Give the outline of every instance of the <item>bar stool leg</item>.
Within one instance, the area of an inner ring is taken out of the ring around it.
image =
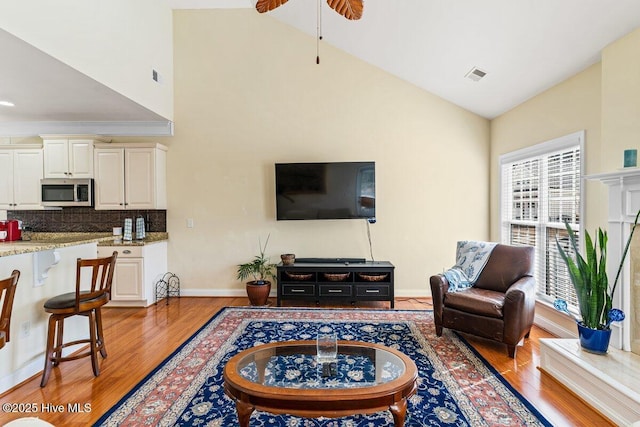
[[[58,366],[62,357],[63,340],[64,322],[65,318],[56,316],[55,314],[50,317],[54,318],[57,326],[57,332],[55,333],[56,339],[56,344],[53,355],[54,357],[53,362],[53,366]]]
[[[45,356],[45,364],[43,372],[43,375],[40,386],[45,387],[48,381],[53,365],[54,340],[57,327],[56,322],[55,316],[51,315],[49,318],[48,332],[47,339],[47,346]]]
[[[99,307],[96,311],[97,334],[98,345],[100,350],[100,353],[104,359],[107,355],[106,347],[104,337],[102,322],[101,310]]]
[[[96,377],[100,374],[97,357],[97,352],[96,323],[95,314],[94,310],[90,310],[88,314],[89,323],[90,341],[90,355],[92,364],[93,372]]]

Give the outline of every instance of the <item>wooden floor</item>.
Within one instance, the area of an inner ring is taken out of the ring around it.
[[[54,369],[46,388],[41,388],[39,375],[0,396],[4,411],[0,415],[0,424],[22,417],[36,416],[57,426],[86,426],[92,424],[213,315],[224,306],[241,306],[249,304],[246,298],[189,298],[171,299],[169,306],[163,303],[143,309],[108,308],[103,311],[108,357],[101,361],[101,376],[93,377],[90,360],[86,358],[64,363]],[[612,424],[553,380],[539,371],[539,338],[551,336],[535,326],[528,341],[518,349],[516,359],[507,358],[505,346],[489,341],[466,337],[469,342],[521,393],[556,426],[608,426]],[[396,298],[395,309],[431,309],[430,299],[406,299]],[[374,308],[388,308],[388,303],[361,303],[355,307]],[[9,408],[23,412],[6,412],[6,403],[10,403]]]

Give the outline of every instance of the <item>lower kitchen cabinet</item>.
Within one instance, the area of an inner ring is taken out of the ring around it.
[[[127,246],[123,245],[113,246],[98,246],[98,257],[108,257],[116,250],[118,254],[112,287],[111,301],[107,306],[116,307],[145,307],[155,302],[155,284],[167,271],[167,241],[162,241],[136,246]]]

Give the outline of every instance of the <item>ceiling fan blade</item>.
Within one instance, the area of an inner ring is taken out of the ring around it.
[[[350,20],[357,20],[362,17],[363,9],[363,0],[327,0],[328,5],[341,15]]]
[[[282,5],[288,1],[289,0],[258,0],[256,4],[256,10],[260,13],[264,13],[274,9]]]

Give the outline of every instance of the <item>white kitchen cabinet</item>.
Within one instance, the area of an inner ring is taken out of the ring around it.
[[[114,250],[118,252],[112,287],[111,301],[108,306],[114,307],[118,306],[145,307],[155,302],[155,284],[167,271],[167,241],[146,244],[142,246],[98,246],[98,257],[110,257]]]
[[[112,298],[117,301],[140,301],[144,299],[143,280],[143,258],[127,258],[123,255],[121,259],[117,263],[117,268],[115,273],[114,284],[112,291]]]
[[[44,167],[44,178],[93,178],[94,144],[97,140],[93,138],[81,138],[77,139],[65,138],[57,138],[43,137]]]
[[[37,145],[21,145],[17,144],[0,147],[0,210],[30,210],[43,209],[41,203],[41,185],[40,181],[43,177],[43,152],[41,147]]]
[[[95,193],[95,209],[121,210],[126,209],[166,209],[166,156],[167,148],[160,144],[131,143],[125,144],[96,145],[94,152]]]

